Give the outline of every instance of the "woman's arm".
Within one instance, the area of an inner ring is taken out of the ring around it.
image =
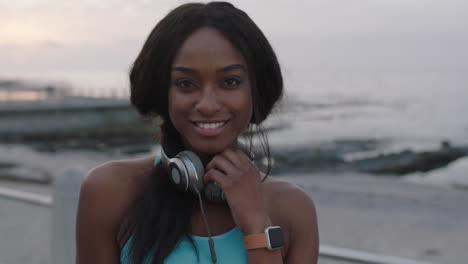
[[[261,182],[262,177],[260,171],[240,149],[227,149],[216,156],[206,165],[205,183],[212,180],[219,184],[227,199],[235,223],[245,235],[259,234],[267,227],[272,224],[272,213],[278,214],[290,228],[289,247],[286,263],[316,263],[318,252],[318,239],[317,222],[314,204],[308,195],[296,185],[285,182],[274,181],[269,188],[263,188]],[[248,250],[248,263],[283,263],[280,250],[269,251],[265,249]]]
[[[281,206],[286,209],[285,212],[290,220],[290,233],[288,253],[285,260],[285,263],[290,264],[300,264],[304,263],[313,264],[317,263],[319,244],[319,238],[316,212],[314,204],[308,194],[298,187],[295,187],[290,193],[284,201],[286,203]]]
[[[76,231],[77,251],[76,264],[95,263],[119,263],[119,256],[120,248],[116,238],[118,233],[121,220],[129,201],[128,188],[124,186],[131,183],[124,180],[123,173],[125,166],[116,162],[111,162],[92,170],[85,179],[81,187],[78,211]]]

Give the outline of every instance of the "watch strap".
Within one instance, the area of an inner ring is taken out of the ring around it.
[[[256,234],[244,236],[244,245],[246,250],[249,250],[261,248],[267,248],[268,244],[267,246],[266,234],[264,233],[258,233],[260,234]]]

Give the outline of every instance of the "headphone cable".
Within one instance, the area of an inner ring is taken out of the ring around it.
[[[206,230],[208,234],[209,240],[208,239],[210,251],[212,262],[215,263],[217,262],[217,258],[215,248],[214,242],[211,236],[211,234],[208,223],[206,218],[202,201],[201,195],[198,189],[196,188],[194,188],[199,200],[202,216],[204,221],[205,229]]]

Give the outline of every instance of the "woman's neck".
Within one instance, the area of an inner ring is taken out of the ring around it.
[[[223,234],[231,230],[235,227],[235,223],[232,217],[231,212],[229,208],[226,204],[219,204],[211,202],[204,200],[203,203],[205,213],[212,236]],[[193,235],[205,237],[208,236],[207,232],[205,229],[201,210],[197,202],[193,209],[191,219],[191,229],[190,233]]]

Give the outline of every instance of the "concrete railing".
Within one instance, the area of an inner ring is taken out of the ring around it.
[[[39,206],[52,208],[52,264],[73,263],[75,260],[75,232],[76,218],[80,187],[85,175],[78,170],[73,169],[69,169],[55,178],[53,189],[53,199],[48,196],[4,188],[0,187],[0,198],[4,198],[27,203]],[[327,245],[321,244],[319,250],[320,259],[334,259],[350,263],[373,264],[432,264],[427,262],[423,262],[392,256],[376,254],[366,252],[335,247]]]
[[[423,262],[402,258],[394,256],[383,255],[360,251],[343,248],[341,248],[325,245],[320,245],[319,254],[321,258],[341,260],[351,263],[372,264],[435,264],[433,263]]]
[[[74,263],[76,254],[75,247],[75,232],[76,218],[79,195],[81,184],[84,178],[84,174],[80,171],[75,169],[69,169],[55,178],[53,188],[53,198],[48,196],[42,195],[0,187],[0,197],[43,207],[51,208],[52,221],[51,225],[52,235],[51,255],[53,264]]]

